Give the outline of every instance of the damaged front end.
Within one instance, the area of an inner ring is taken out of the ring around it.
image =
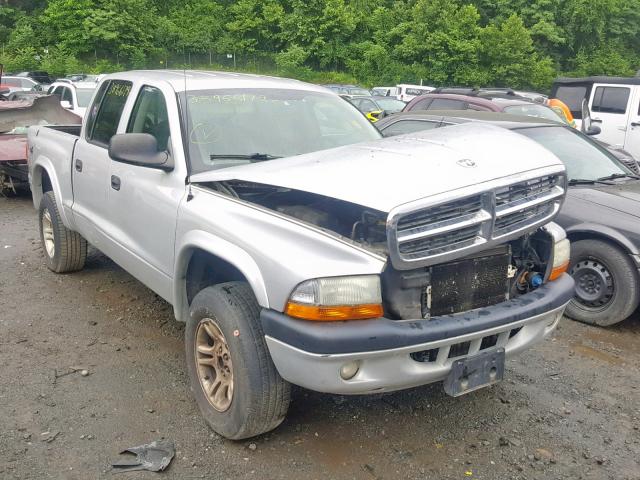
[[[559,242],[566,242],[563,231],[555,227],[542,227],[554,217],[559,209],[565,192],[565,178],[563,174],[553,174],[479,188],[464,197],[427,204],[420,202],[404,206],[387,213],[345,201],[295,189],[238,180],[211,182],[201,185],[222,194],[267,209],[319,229],[362,248],[389,258],[381,275],[382,298],[385,317],[392,320],[427,319],[489,307],[535,290],[551,279],[557,262],[565,262],[555,253]]]
[[[345,201],[316,194],[288,188],[236,180],[217,182],[207,182],[204,186],[225,195],[268,209],[331,233],[338,236],[342,239],[359,244],[363,248],[379,254],[387,254],[386,213]]]

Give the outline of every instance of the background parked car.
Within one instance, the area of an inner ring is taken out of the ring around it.
[[[322,86],[328,88],[339,94],[343,95],[356,96],[371,96],[370,91],[362,87],[354,85],[332,84],[327,84]]]
[[[390,96],[394,97],[397,96],[398,92],[398,88],[396,87],[375,87],[371,89],[371,94],[374,96]]]
[[[423,95],[432,91],[436,88],[435,87],[429,86],[418,85],[404,84],[400,84],[396,86],[396,99],[403,101],[408,102],[418,96]]]
[[[54,95],[58,96],[63,107],[82,117],[83,116],[96,88],[97,84],[92,82],[80,82],[74,83],[56,82],[49,87],[48,93]]]
[[[569,270],[576,282],[576,295],[567,308],[566,315],[577,320],[602,326],[608,326],[628,318],[640,304],[640,179],[622,164],[609,151],[581,132],[564,124],[522,116],[508,115],[498,113],[449,111],[431,115],[424,113],[399,114],[382,120],[376,125],[385,137],[474,121],[489,122],[522,134],[538,142],[565,162],[569,181],[567,198],[556,220],[566,231],[572,243],[571,260]]]
[[[629,152],[636,158],[640,158],[640,77],[612,77],[594,76],[581,78],[557,78],[552,87],[551,96],[560,99],[568,105],[577,123],[580,124],[582,117],[582,101],[586,99],[592,116],[591,121],[600,127],[601,131],[597,138],[612,145],[616,148],[622,148]]]
[[[388,115],[400,112],[405,107],[405,103],[392,97],[380,96],[357,96],[349,97],[345,97],[372,121],[377,121],[378,119]]]
[[[413,99],[405,108],[404,112],[423,110],[467,110],[501,112],[510,114],[530,116],[560,122],[565,120],[550,108],[546,106],[515,94],[491,91],[474,94],[444,93],[430,93]],[[442,89],[438,91],[448,91]]]
[[[54,82],[54,81],[46,71],[28,71],[26,72],[21,72],[15,75],[17,76],[30,78],[36,82],[46,86]]]
[[[4,86],[9,87],[11,93],[18,91],[42,91],[43,89],[42,85],[36,81],[32,79],[27,77],[11,76],[2,76],[0,83],[0,85]]]

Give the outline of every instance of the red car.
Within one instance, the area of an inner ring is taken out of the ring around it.
[[[68,125],[81,123],[81,118],[61,107],[58,99],[52,95],[27,101],[0,101],[0,192],[6,191],[17,193],[18,189],[28,188],[27,141],[27,129],[29,125],[34,125],[43,123]]]
[[[437,110],[467,110],[499,112],[536,117],[561,122],[563,121],[552,109],[544,105],[516,95],[495,93],[497,94],[483,94],[479,96],[449,93],[429,93],[415,98],[404,108],[403,112]]]

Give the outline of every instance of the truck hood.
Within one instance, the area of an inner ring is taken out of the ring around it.
[[[582,186],[570,187],[567,193],[568,199],[582,201],[586,203],[596,204],[600,206],[639,218],[640,218],[640,181],[636,180],[622,182],[611,186],[606,185]],[[584,206],[588,209],[588,205]]]
[[[518,134],[496,126],[484,124],[463,124],[442,129],[420,132],[291,157],[221,169],[193,175],[190,181],[198,183],[238,180],[299,190],[342,200],[380,211],[387,212],[400,205],[434,195],[529,171],[552,166],[563,166],[559,159],[537,143]]]

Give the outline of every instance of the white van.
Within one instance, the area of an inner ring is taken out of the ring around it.
[[[582,100],[587,99],[593,125],[600,127],[601,133],[594,137],[618,148],[622,148],[632,154],[636,159],[640,158],[640,77],[617,77],[595,76],[580,78],[560,78],[555,81],[552,87],[550,98],[558,98],[568,105],[576,121],[580,126],[582,117]]]
[[[407,102],[418,96],[423,95],[429,93],[435,89],[435,87],[418,85],[404,84],[397,85],[396,98],[399,100]]]

